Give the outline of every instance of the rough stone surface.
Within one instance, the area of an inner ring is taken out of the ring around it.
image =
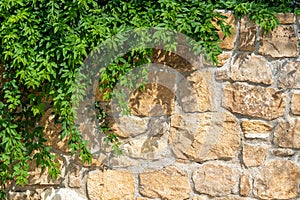
[[[177,158],[198,161],[202,161],[218,159],[229,159],[235,157],[241,141],[241,133],[235,118],[230,113],[224,112],[226,113],[209,113],[195,114],[173,115],[171,119],[171,125],[170,140],[171,146]]]
[[[183,79],[179,84],[178,88],[180,99],[181,104],[184,111],[187,112],[202,112],[207,111],[212,109],[212,100],[213,96],[212,89],[212,72],[210,71],[204,71],[202,72],[195,72],[188,76],[187,80]]]
[[[283,120],[279,120],[278,125],[275,130],[274,137],[274,143],[281,147],[290,148],[300,148],[300,118],[298,117],[296,118],[289,118],[287,121]]]
[[[252,21],[247,17],[242,17],[241,22],[239,37],[239,47],[238,45],[239,50],[244,51],[254,51],[254,45],[256,37],[257,29],[255,23]]]
[[[43,200],[71,200],[69,199],[76,200],[86,200],[86,198],[82,197],[77,193],[73,190],[66,188],[55,189],[51,188],[52,189],[46,189],[46,190],[42,192],[41,196]]]
[[[227,17],[228,18],[224,20],[225,22],[232,26],[232,33],[230,37],[228,37],[224,38],[224,35],[222,31],[221,30],[218,32],[219,36],[219,38],[223,41],[220,44],[220,46],[222,49],[231,50],[233,49],[235,40],[236,30],[235,25],[236,23],[234,15],[231,13],[224,13],[223,15]],[[221,29],[216,25],[214,25],[219,29]]]
[[[246,138],[268,138],[273,128],[271,124],[260,120],[242,120],[241,125],[242,130],[244,133]]]
[[[266,166],[264,166],[259,175],[255,177],[254,184],[254,195],[262,199],[287,199],[296,198],[298,195],[298,188],[300,177],[298,164],[285,160],[278,160],[269,162]]]
[[[263,164],[265,160],[267,152],[267,147],[265,146],[259,146],[248,144],[245,143],[243,146],[243,161],[246,167],[252,167],[259,166]]]
[[[281,24],[291,24],[295,22],[295,15],[292,13],[279,13],[277,16],[280,23]]]
[[[242,197],[234,195],[228,195],[224,197],[216,197],[210,198],[209,196],[205,195],[198,195],[194,197],[193,196],[192,200],[212,200],[210,199],[219,200],[254,200],[253,198],[247,197]]]
[[[258,117],[263,118],[268,120],[275,119],[279,117],[284,115],[284,113],[286,102],[286,95],[280,91],[272,88],[267,88],[259,86],[251,86],[247,84],[241,83],[234,83],[232,84],[227,84],[223,90],[223,94],[222,105],[227,109],[233,112],[248,116],[254,117]]]
[[[205,164],[195,170],[192,176],[192,179],[195,185],[195,190],[200,193],[203,194],[207,194],[214,197],[218,196],[222,196],[229,195],[232,191],[235,185],[238,183],[239,173],[238,171],[230,167],[222,165],[212,164]]]
[[[34,191],[27,190],[24,192],[8,192],[7,196],[7,200],[40,200],[41,198],[40,194],[38,192]]]
[[[227,63],[229,59],[232,54],[227,52],[223,52],[219,55],[218,56],[218,65],[216,66],[221,67],[224,65],[225,65],[226,61]]]
[[[292,62],[293,61],[289,61],[281,67],[280,67],[279,71],[278,86],[280,88],[289,88],[300,89],[300,62],[296,61]]]
[[[273,149],[272,152],[275,156],[285,157],[294,155],[295,152],[291,149],[277,148],[278,149]]]
[[[231,66],[231,76],[232,80],[237,81],[244,81],[256,83],[260,83],[268,85],[272,84],[274,80],[271,69],[267,60],[263,57],[258,55],[240,54],[234,59],[234,60]]]
[[[250,180],[250,175],[246,173],[243,173],[240,177],[240,186],[239,184],[240,194],[242,196],[248,196],[252,188],[252,182]]]
[[[294,115],[300,115],[300,93],[296,94],[293,94],[291,102],[291,110]]]
[[[88,197],[92,200],[108,200],[112,199],[119,200],[130,200],[134,199],[134,181],[133,174],[129,172],[126,171],[108,170],[107,171],[99,172],[95,174],[89,174],[87,177],[87,189]]]
[[[259,51],[262,55],[267,55],[271,56],[275,58],[290,57],[296,57],[298,53],[298,40],[295,34],[294,26],[282,25],[277,26],[274,30],[269,32],[267,35],[263,35],[263,36],[261,40],[261,45]]]
[[[139,189],[141,194],[147,197],[154,198],[159,198],[168,200],[187,199],[189,198],[190,186],[187,173],[180,170],[175,167],[171,166],[158,171],[141,173],[139,177],[140,181],[140,185]]]

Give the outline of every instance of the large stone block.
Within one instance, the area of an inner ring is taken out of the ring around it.
[[[248,167],[252,167],[259,166],[263,164],[266,158],[267,152],[267,147],[265,146],[259,146],[248,144],[245,143],[243,146],[243,161],[245,166]]]
[[[89,174],[87,177],[87,190],[88,196],[90,200],[112,200],[110,199],[119,200],[130,200],[134,199],[134,181],[133,174],[127,171],[107,170],[108,171],[99,172],[95,174]]]
[[[268,138],[273,128],[273,126],[269,123],[265,122],[261,120],[242,120],[241,125],[242,130],[244,133],[246,138]]]
[[[245,16],[241,18],[241,23],[239,35],[239,44],[238,46],[239,50],[244,51],[254,51],[255,40],[256,38],[257,28],[255,22],[250,20],[248,17]]]
[[[291,102],[291,110],[294,115],[300,115],[300,93],[296,93],[298,94],[293,94]]]
[[[300,89],[300,62],[296,61],[290,61],[286,63],[281,67],[279,68],[278,87],[281,88]]]
[[[161,170],[150,172],[141,173],[139,176],[140,182],[139,190],[141,194],[147,197],[152,198],[157,198],[169,200],[188,199],[190,194],[190,190],[191,190],[189,182],[187,173],[176,168],[176,167],[171,166],[165,168]]]
[[[239,172],[235,169],[227,166],[214,164],[206,164],[201,166],[195,170],[192,176],[192,179],[195,185],[195,190],[200,193],[203,194],[207,194],[214,197],[219,196],[223,196],[231,194],[232,191],[235,186],[238,182],[239,176]]]
[[[231,66],[231,76],[232,80],[237,81],[243,81],[256,83],[260,83],[268,85],[271,85],[274,81],[274,77],[273,77],[270,65],[266,59],[264,57],[252,54],[253,55],[245,54],[238,54],[240,55],[236,56]]]
[[[297,164],[290,161],[284,160],[279,160],[275,161],[272,161],[262,168],[259,175],[256,176],[254,180],[254,195],[261,199],[290,199],[298,197],[298,189],[300,177],[299,168]]]
[[[279,120],[278,125],[275,130],[274,135],[274,143],[281,147],[290,148],[300,148],[300,117],[296,117],[298,118],[288,118],[288,120],[287,121],[283,120]]]
[[[171,121],[170,142],[173,151],[177,158],[198,161],[200,162],[208,160],[221,159],[229,159],[235,157],[241,142],[241,134],[240,129],[234,117],[229,113],[212,113],[192,114],[176,115],[172,116]]]
[[[276,30],[271,31],[267,34],[262,37],[261,41],[261,45],[259,49],[259,53],[263,54],[261,55],[266,55],[271,56],[275,58],[292,57],[296,57],[298,54],[298,39],[295,34],[295,31],[293,26],[285,25],[279,25],[279,26],[274,29]]]
[[[223,92],[222,105],[227,109],[233,112],[252,117],[258,117],[263,118],[269,120],[275,119],[279,117],[284,115],[285,108],[286,104],[286,95],[280,91],[273,88],[267,88],[259,86],[252,86],[247,84],[241,83],[234,83],[225,85]]]

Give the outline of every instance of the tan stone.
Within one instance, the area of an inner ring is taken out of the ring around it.
[[[294,155],[294,151],[292,149],[288,149],[278,148],[277,149],[273,149],[272,152],[275,156],[285,157]]]
[[[280,23],[281,24],[293,24],[295,21],[295,15],[292,13],[279,13],[277,16]]]
[[[269,162],[266,166],[264,166],[259,175],[255,177],[254,182],[254,195],[262,199],[290,199],[298,197],[298,188],[300,177],[298,164],[285,160],[278,160]]]
[[[230,113],[224,112],[226,113],[210,113],[175,115],[171,117],[171,128],[169,141],[174,152],[177,158],[197,161],[201,162],[202,161],[218,159],[229,159],[235,157],[241,141],[241,135],[239,127],[234,117]]]
[[[218,55],[218,65],[216,66],[220,67],[224,66],[227,61],[228,61],[231,56],[231,53],[227,52],[222,52],[222,53]]]
[[[39,193],[35,191],[26,190],[25,192],[15,192],[9,191],[7,195],[7,200],[40,200],[41,198]]]
[[[266,158],[267,152],[267,147],[265,146],[259,146],[248,144],[245,143],[243,146],[243,161],[246,167],[252,167],[259,166],[263,164]]]
[[[269,32],[267,35],[263,35],[262,39],[261,40],[261,45],[259,49],[259,53],[263,54],[261,55],[266,55],[271,56],[275,58],[290,57],[296,57],[298,54],[298,40],[295,34],[295,31],[293,26],[285,25],[279,25],[279,26],[274,29],[274,30]]]
[[[294,115],[300,115],[300,93],[298,94],[293,94],[291,102],[291,110]]]
[[[79,188],[81,187],[82,179],[83,178],[82,174],[78,168],[74,168],[70,170],[68,177],[68,183],[69,187],[74,188]]]
[[[106,171],[100,172],[93,174],[90,173],[87,177],[87,191],[89,199],[94,200],[108,200],[112,199],[119,200],[130,200],[134,199],[134,181],[133,174],[127,171],[108,170]]]
[[[223,94],[222,103],[223,107],[233,112],[252,117],[258,117],[263,118],[269,120],[275,119],[279,117],[284,115],[285,108],[286,102],[286,95],[280,91],[272,88],[267,88],[259,86],[251,86],[247,84],[243,83],[235,83],[231,84],[227,84],[223,90]]]
[[[232,191],[236,184],[238,183],[239,173],[236,169],[227,166],[214,164],[206,164],[201,166],[195,170],[192,176],[192,179],[195,185],[195,190],[200,193],[203,194],[207,194],[214,197],[217,196],[223,196],[231,194]]]
[[[168,200],[187,199],[189,198],[190,186],[187,173],[176,168],[177,167],[170,166],[158,171],[148,172],[142,173],[139,175],[140,183],[139,190],[142,195],[151,198],[159,198]]]
[[[185,112],[202,112],[210,110],[212,110],[213,104],[212,97],[213,99],[212,86],[212,72],[210,71],[206,71],[198,72],[198,71],[193,73],[186,79],[181,80],[178,87],[179,94],[182,107]]]
[[[256,36],[257,30],[255,22],[251,21],[248,17],[245,16],[241,18],[241,23],[239,35],[239,44],[238,46],[239,50],[244,51],[254,51],[254,48]]]
[[[220,30],[218,31],[219,37],[222,41],[220,44],[220,46],[222,49],[231,50],[233,49],[235,40],[236,28],[236,23],[234,15],[231,13],[224,13],[223,15],[227,17],[224,21],[232,27],[232,32],[230,36],[231,37],[225,37],[224,39],[224,35],[223,33],[218,26],[214,23],[213,24]]]
[[[240,177],[240,187],[239,185],[240,190],[240,192],[239,190],[241,196],[249,196],[249,194],[252,188],[252,184],[250,180],[250,175],[246,173],[243,173]]]
[[[281,67],[280,68],[279,70],[278,85],[279,88],[289,88],[300,89],[300,62],[296,61],[289,61]]]
[[[244,81],[256,83],[260,83],[268,85],[272,85],[274,78],[272,74],[271,68],[268,62],[264,57],[257,55],[251,54],[253,55],[247,54],[239,54],[239,55],[235,57],[233,62],[231,66],[231,76],[232,80],[237,81]]]
[[[227,81],[231,80],[230,74],[228,69],[223,69],[215,71],[215,79],[218,81]]]
[[[298,117],[296,118],[288,118],[287,121],[283,120],[279,120],[278,125],[275,130],[274,135],[274,143],[281,147],[290,148],[300,148],[300,118]]]
[[[216,197],[210,198],[209,196],[205,195],[198,195],[192,198],[194,199],[191,200],[212,200],[210,199],[219,200],[255,200],[254,198],[246,197],[242,197],[234,195],[228,195],[224,197]]]
[[[271,124],[260,120],[242,120],[241,126],[242,130],[244,133],[246,138],[268,138],[273,128]]]

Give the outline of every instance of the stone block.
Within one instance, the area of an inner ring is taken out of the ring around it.
[[[278,21],[279,19],[280,24],[291,24],[295,23],[295,15],[292,13],[280,13],[277,15]]]
[[[252,188],[252,183],[250,179],[250,175],[246,173],[243,173],[240,177],[240,183],[239,187],[240,191],[239,192],[241,196],[249,196],[249,194]]]
[[[298,61],[290,61],[286,63],[281,67],[279,69],[279,73],[278,71],[279,76],[278,77],[278,86],[279,88],[290,89],[300,89],[300,62]]]
[[[246,167],[255,167],[259,166],[263,164],[266,158],[267,154],[267,146],[257,145],[246,144],[246,142],[243,146],[243,162]]]
[[[273,127],[270,123],[262,121],[263,120],[242,120],[241,125],[242,131],[243,131],[246,138],[260,138],[265,139],[263,138],[268,138],[273,128]]]
[[[295,115],[300,115],[300,93],[295,94],[297,93],[293,94],[291,102],[291,112]]]
[[[251,21],[248,17],[245,16],[241,18],[241,23],[239,35],[239,43],[238,47],[240,51],[254,51],[257,28],[255,22]]]
[[[295,117],[297,118],[289,118],[286,120],[280,119],[274,133],[274,143],[279,146],[281,147],[288,148],[295,148],[299,149],[300,147],[300,117]]]

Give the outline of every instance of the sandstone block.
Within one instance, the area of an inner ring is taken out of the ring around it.
[[[89,174],[87,177],[87,191],[89,199],[94,200],[108,200],[112,199],[119,200],[130,200],[134,199],[134,181],[133,174],[129,172],[126,171],[108,170],[107,171],[99,172],[95,174]]]
[[[300,148],[300,118],[298,117],[296,118],[290,118],[286,121],[282,120],[279,120],[278,125],[275,130],[274,135],[274,143],[281,147],[290,148]]]
[[[233,49],[235,40],[236,28],[236,23],[234,15],[231,13],[224,13],[223,15],[227,17],[224,21],[232,27],[232,33],[230,37],[228,37],[224,38],[224,35],[222,31],[221,30],[218,32],[219,36],[219,38],[223,41],[220,44],[220,46],[222,49],[231,50]],[[216,25],[214,25],[219,29],[221,29]]]
[[[267,88],[259,86],[251,86],[247,84],[241,83],[235,83],[231,84],[227,84],[223,90],[223,94],[222,103],[223,107],[233,112],[252,117],[258,117],[263,118],[269,120],[275,119],[279,117],[284,115],[284,113],[286,102],[286,95],[280,91],[272,88]]]
[[[231,66],[231,76],[232,80],[237,81],[244,81],[256,83],[260,83],[268,85],[272,85],[274,78],[272,74],[271,68],[268,62],[264,57],[256,55],[242,54],[238,54],[240,55],[236,56]]]
[[[291,149],[277,148],[278,149],[273,149],[272,152],[275,156],[285,157],[294,155],[294,151]]]
[[[239,37],[239,47],[238,45],[239,50],[244,51],[254,51],[254,45],[256,37],[257,29],[255,24],[256,23],[252,21],[247,17],[242,17],[241,19],[241,23]]]
[[[254,195],[262,199],[290,199],[298,197],[298,188],[300,177],[298,164],[285,160],[278,160],[274,161],[269,162],[266,166],[264,166],[259,175],[255,177],[254,184]]]
[[[260,120],[243,120],[241,124],[242,131],[244,132],[246,138],[268,138],[273,128],[271,124]]]
[[[280,23],[281,24],[293,24],[295,21],[295,15],[292,13],[279,13],[277,16]]]
[[[200,162],[208,160],[221,159],[229,159],[235,157],[241,142],[241,135],[239,127],[234,117],[230,113],[224,112],[226,113],[209,113],[193,114],[175,115],[171,117],[171,123],[170,138],[169,140],[171,147],[177,158],[198,161]]]
[[[281,88],[300,89],[300,62],[296,61],[292,62],[293,61],[289,61],[281,67],[280,66],[279,72],[278,83],[278,87]]]
[[[240,187],[239,185],[240,190],[240,192],[239,190],[241,196],[248,196],[252,188],[252,181],[251,183],[249,174],[245,173],[243,173],[240,177]]]
[[[267,147],[265,146],[259,146],[248,144],[245,143],[243,146],[243,161],[246,167],[253,167],[262,165],[264,163],[267,153]]]
[[[142,173],[139,175],[140,183],[139,189],[141,194],[147,197],[152,198],[159,198],[168,200],[187,199],[189,198],[190,186],[187,173],[180,170],[172,166],[170,166],[158,171],[148,172]]]
[[[195,185],[195,190],[200,193],[203,194],[207,194],[214,197],[218,196],[222,196],[229,195],[232,191],[235,185],[238,183],[239,173],[238,171],[230,167],[222,165],[212,164],[205,164],[195,170],[192,176],[192,179]]]
[[[279,25],[275,30],[271,31],[266,35],[263,35],[262,39],[261,40],[261,45],[259,51],[262,55],[267,55],[271,56],[275,58],[286,57],[296,57],[298,54],[298,40],[295,34],[295,31],[293,26],[285,25]]]
[[[224,65],[225,65],[225,64],[229,59],[231,57],[231,53],[226,52],[222,52],[219,56],[218,54],[218,65],[216,66],[221,67]]]
[[[212,72],[208,71],[205,71],[201,72],[195,72],[193,73],[186,79],[181,80],[178,87],[179,94],[182,107],[185,112],[202,112],[207,111],[212,109],[213,104],[212,100],[213,96],[212,85]]]
[[[300,93],[298,94],[293,94],[291,102],[291,110],[294,115],[300,115]]]

